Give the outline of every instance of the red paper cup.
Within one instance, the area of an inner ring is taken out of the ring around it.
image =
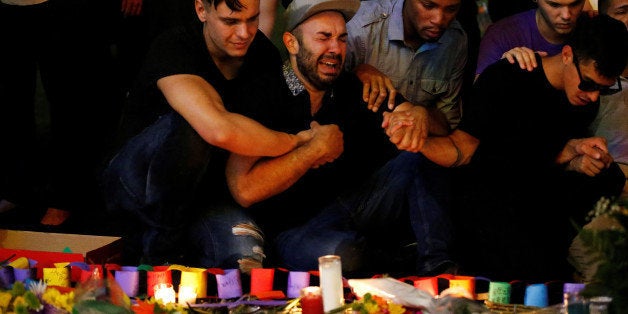
[[[414,287],[425,291],[429,293],[430,293],[430,295],[434,296],[438,295],[438,277],[424,277],[414,280]]]
[[[172,277],[171,270],[169,270],[169,266],[154,266],[152,271],[147,271],[147,296],[149,297],[154,296],[154,289],[155,285],[160,284],[172,284]]]
[[[257,293],[262,292],[273,291],[274,269],[270,268],[255,268],[251,270],[251,283],[250,294],[254,295]]]

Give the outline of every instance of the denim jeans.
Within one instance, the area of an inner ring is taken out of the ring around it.
[[[432,163],[422,155],[403,152],[385,165],[360,189],[348,195],[341,196],[304,225],[281,233],[277,238],[276,249],[285,266],[290,269],[305,270],[317,269],[317,257],[329,254],[341,255],[343,271],[358,272],[362,269],[369,267],[370,259],[379,252],[387,252],[392,247],[404,246],[406,238],[403,231],[406,226],[410,233],[410,241],[416,242],[416,270],[419,274],[428,274],[445,263],[450,263],[449,247],[452,237],[449,216],[449,171]]]
[[[252,257],[261,264],[263,238],[254,223],[238,205],[228,196],[213,200],[205,190],[200,190],[200,184],[206,173],[210,162],[217,151],[202,139],[188,123],[178,113],[172,112],[160,117],[158,121],[130,140],[111,161],[103,175],[103,187],[108,210],[129,215],[130,222],[128,240],[137,239],[131,246],[141,247],[142,262],[157,265],[169,263],[203,263],[194,266],[211,267],[238,268],[238,260],[244,257]],[[139,226],[132,224],[138,222]]]

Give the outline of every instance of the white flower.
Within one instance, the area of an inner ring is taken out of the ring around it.
[[[44,281],[40,280],[38,281],[30,281],[28,285],[28,290],[32,292],[40,299],[46,290],[47,289],[47,285]]]

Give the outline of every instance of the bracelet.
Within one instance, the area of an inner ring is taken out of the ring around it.
[[[456,167],[461,163],[462,159],[462,153],[454,141],[449,135],[448,137],[454,147],[456,151],[457,155],[455,162],[453,164],[449,166],[450,168],[455,167]]]

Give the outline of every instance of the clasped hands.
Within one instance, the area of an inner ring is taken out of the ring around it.
[[[397,92],[389,78],[374,67],[368,64],[362,64],[356,67],[355,72],[358,77],[363,83],[363,99],[367,104],[367,109],[377,112],[382,103],[388,98],[387,108],[393,111],[383,113],[384,119],[382,125],[391,142],[396,145],[397,149],[416,153],[420,151],[428,135],[429,125],[428,112],[424,107],[405,102],[395,108],[395,100]]]
[[[558,158],[560,158],[567,162],[566,170],[579,172],[592,177],[600,173],[603,169],[608,168],[613,161],[612,156],[608,153],[606,140],[602,137],[589,137],[591,138],[575,139],[570,139]]]

